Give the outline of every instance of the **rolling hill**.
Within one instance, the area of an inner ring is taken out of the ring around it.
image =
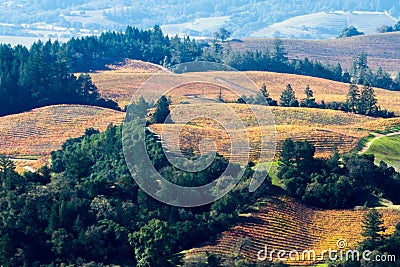
[[[275,23],[250,34],[251,37],[264,38],[271,38],[276,37],[283,38],[306,39],[330,39],[337,38],[344,29],[351,26],[354,26],[358,29],[366,34],[372,34],[376,33],[376,29],[381,26],[395,25],[398,20],[387,13],[383,12],[337,12],[322,12],[294,17],[281,22]]]
[[[306,40],[284,39],[283,44],[288,54],[288,57],[293,60],[307,58],[335,65],[340,62],[344,69],[349,69],[352,62],[352,58],[362,52],[365,52],[368,56],[368,64],[375,72],[380,66],[385,70],[394,74],[398,74],[400,63],[399,53],[400,47],[400,33],[387,33],[383,34],[367,35],[341,39],[323,40]],[[274,39],[259,39],[253,38],[251,39],[244,39],[240,42],[229,42],[230,46],[233,51],[238,51],[271,49],[273,46]]]
[[[323,100],[326,102],[337,101],[345,101],[349,85],[344,83],[336,82],[319,78],[289,74],[262,72],[242,72],[247,76],[260,88],[264,82],[270,95],[273,99],[279,100],[280,94],[287,84],[291,84],[295,92],[298,99],[305,98],[304,91],[307,84],[313,90],[315,98],[319,102]],[[155,73],[141,73],[136,70],[126,69],[123,68],[118,70],[102,71],[91,74],[92,79],[98,88],[100,93],[104,97],[117,101],[122,108],[130,102],[132,97],[141,84],[151,77]],[[390,110],[400,114],[400,92],[389,91],[377,88],[375,91],[379,104],[382,108]],[[184,101],[194,102],[193,96],[201,97],[205,92],[198,86],[192,84],[179,93],[180,97],[176,100],[172,99],[174,104]],[[228,73],[222,74],[217,74],[230,80],[236,73]],[[238,96],[227,95],[223,92],[223,97],[229,100],[236,100]],[[204,96],[215,99],[219,92],[215,91]],[[196,73],[188,73],[187,76],[195,78]],[[182,98],[182,94],[192,96]],[[175,96],[179,94],[176,91]],[[400,35],[398,35],[399,39],[400,42]]]
[[[62,144],[68,139],[82,136],[87,128],[95,128],[103,132],[110,123],[118,124],[122,122],[125,113],[97,107],[74,105],[57,105],[37,109],[19,114],[6,116],[0,118],[0,153],[16,157],[21,159],[17,164],[21,171],[21,167],[29,166],[38,167],[38,163],[33,160],[26,159],[26,156],[35,156],[33,159],[49,155],[51,151],[60,149]],[[46,162],[41,159],[41,163]]]
[[[257,253],[267,247],[269,252],[273,250],[283,250],[287,253],[295,249],[301,255],[304,250],[315,250],[317,260],[308,261],[308,256],[305,261],[300,257],[299,261],[287,261],[291,265],[309,265],[318,262],[323,250],[338,250],[338,240],[347,245],[345,249],[354,249],[362,238],[361,222],[368,209],[350,210],[322,210],[307,206],[291,198],[284,196],[274,196],[259,202],[250,213],[242,215],[241,223],[222,233],[216,238],[196,248],[184,252],[185,260],[189,262],[194,260],[202,262],[206,258],[206,254],[218,254],[228,258],[241,256],[252,262],[257,262]],[[390,209],[381,209],[387,230],[386,234],[393,233],[396,225],[400,219],[400,210]],[[277,260],[276,252],[273,256],[273,261]]]

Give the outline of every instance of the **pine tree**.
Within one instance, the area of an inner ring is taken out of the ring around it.
[[[315,102],[314,94],[312,90],[311,90],[309,85],[307,85],[305,91],[306,98],[305,98],[303,103],[304,103],[306,107],[313,107],[317,106]]]
[[[358,108],[358,113],[368,115],[370,116],[376,114],[377,110],[378,110],[377,103],[377,99],[375,98],[374,89],[370,86],[364,85],[364,86],[361,92]]]
[[[261,92],[264,97],[268,99],[269,98],[269,94],[267,90],[266,84],[264,83],[263,83],[261,88]]]
[[[361,244],[362,250],[373,250],[377,248],[384,238],[382,233],[386,230],[383,219],[382,220],[383,215],[379,213],[376,209],[372,209],[366,214],[362,223],[362,230],[363,228],[362,236],[366,238],[364,240]]]
[[[288,84],[286,88],[282,93],[280,99],[280,106],[287,107],[293,107],[298,106],[298,101],[296,100],[295,93],[290,84]]]
[[[4,188],[9,175],[14,172],[15,168],[15,166],[13,162],[8,158],[6,156],[0,155],[0,176],[2,183],[3,188]]]
[[[352,84],[349,86],[349,90],[347,95],[346,102],[347,108],[349,112],[354,112],[354,114],[357,110],[358,105],[359,101],[360,94],[358,86],[354,84]]]
[[[158,102],[156,108],[155,112],[153,115],[153,119],[155,123],[164,123],[168,117],[170,113],[169,107],[169,103],[168,99],[164,96],[162,96]]]

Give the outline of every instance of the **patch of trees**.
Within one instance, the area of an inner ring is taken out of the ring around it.
[[[390,118],[395,116],[393,112],[382,109],[377,105],[377,100],[374,93],[374,89],[370,86],[365,85],[360,92],[358,85],[351,84],[346,98],[346,102],[332,102],[326,103],[323,99],[320,104],[316,102],[312,89],[307,85],[304,91],[305,97],[299,102],[296,96],[295,92],[289,83],[282,92],[280,97],[279,106],[286,107],[302,107],[326,109],[331,109],[336,110],[369,116],[376,117]],[[260,91],[254,96],[248,96],[250,97],[243,96],[238,99],[236,103],[243,103],[260,105],[277,106],[278,102],[270,97],[264,82]]]
[[[344,38],[356,36],[362,35],[366,34],[364,32],[360,32],[356,27],[352,26],[345,28],[340,35],[339,38]]]
[[[400,21],[395,24],[396,25],[391,26],[387,26],[387,25],[379,27],[377,30],[378,33],[395,32],[396,32],[400,31]]]
[[[376,195],[390,199],[396,203],[400,203],[400,199],[397,193],[400,188],[400,175],[393,168],[382,162],[377,167],[374,163],[374,155],[345,155],[340,157],[336,151],[328,160],[319,159],[315,158],[315,147],[308,142],[294,141],[287,139],[284,143],[280,154],[278,172],[277,176],[282,180],[289,194],[311,205],[319,207],[331,209],[336,208],[350,208],[359,205],[371,204],[371,195]]]
[[[269,179],[254,193],[249,193],[248,187],[253,173],[250,163],[245,168],[242,179],[235,189],[221,199],[209,205],[195,208],[178,208],[158,202],[138,187],[128,170],[122,150],[122,128],[110,125],[104,134],[89,128],[84,136],[69,140],[63,144],[62,149],[51,154],[51,168],[44,167],[35,173],[16,174],[11,160],[0,156],[0,208],[1,212],[0,229],[0,262],[5,266],[49,266],[74,264],[80,266],[104,266],[101,264],[114,264],[128,266],[174,266],[182,260],[176,253],[189,248],[226,229],[237,222],[239,214],[259,198],[268,194],[271,183]],[[150,132],[146,132],[146,144],[149,156],[156,169],[172,182],[192,186],[208,183],[220,175],[228,165],[228,161],[218,155],[215,160],[208,168],[198,173],[188,173],[180,171],[168,163],[158,139]],[[132,133],[144,130],[134,118],[129,126]],[[144,111],[143,100],[128,108]],[[154,190],[163,190],[155,184]],[[142,111],[141,118],[147,114]]]
[[[29,50],[24,47],[19,46],[12,48],[8,45],[0,45],[0,116],[24,111],[34,108],[55,104],[81,104],[96,105],[114,109],[118,109],[118,105],[113,101],[102,99],[97,91],[97,87],[93,84],[89,75],[83,74],[77,76],[70,74],[67,63],[69,57],[62,57],[59,51],[62,48],[58,42],[52,43],[50,41],[44,44],[41,42],[35,43]]]

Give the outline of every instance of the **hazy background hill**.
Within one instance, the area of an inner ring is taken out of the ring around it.
[[[220,27],[224,26],[233,33],[233,37],[247,37],[251,36],[264,37],[272,36],[306,38],[312,39],[319,38],[331,38],[337,36],[342,29],[350,24],[357,26],[367,33],[374,32],[377,27],[394,24],[399,17],[400,11],[400,1],[384,0],[361,1],[353,0],[325,0],[319,1],[305,0],[301,1],[267,0],[170,0],[148,1],[126,0],[75,0],[67,1],[55,0],[11,1],[1,0],[0,5],[0,34],[18,36],[66,37],[96,34],[107,29],[120,30],[125,28],[128,24],[143,28],[148,28],[160,24],[166,33],[196,36],[211,36],[214,31]],[[363,11],[354,13],[352,11]]]

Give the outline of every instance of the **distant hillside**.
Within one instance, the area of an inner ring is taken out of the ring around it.
[[[384,25],[393,25],[397,23],[397,19],[385,12],[335,12],[320,12],[322,13],[317,13],[299,16],[280,22],[258,30],[249,35],[253,37],[268,37],[291,38],[314,39],[330,39],[338,37],[343,30],[344,29],[350,26],[354,26],[358,29],[366,34],[371,34],[376,33],[377,28]]]
[[[344,0],[323,0],[319,1],[307,0],[300,1],[270,0],[256,0],[250,1],[242,0],[228,1],[208,0],[202,1],[194,0],[176,1],[170,0],[148,1],[126,0],[82,0],[64,1],[60,0],[50,1],[32,0],[34,1],[22,0],[16,1],[0,0],[0,35],[52,37],[61,37],[82,36],[90,34],[97,34],[104,30],[119,30],[131,25],[141,28],[150,28],[156,24],[161,25],[167,33],[196,36],[211,36],[215,30],[222,26],[232,31],[234,37],[247,37],[275,23],[281,22],[294,17],[322,12],[341,11],[351,12],[355,11],[386,12],[397,19],[400,11],[400,2],[388,0],[372,1]],[[389,21],[385,20],[373,19],[365,17],[365,27],[372,30]],[[321,36],[317,33],[311,37],[324,38],[326,33],[321,32]]]
[[[334,64],[341,63],[343,67],[349,69],[353,57],[364,51],[368,56],[368,64],[373,70],[377,70],[380,66],[387,71],[395,73],[400,70],[400,59],[399,55],[400,47],[400,33],[386,33],[373,35],[359,36],[350,38],[326,40],[319,41],[307,40],[283,39],[283,45],[288,53],[289,59],[302,59],[306,57],[312,60],[318,60],[322,62]],[[274,39],[259,39],[253,38],[251,39],[243,39],[242,42],[230,42],[229,44],[234,51],[259,50],[271,49],[273,46]]]

